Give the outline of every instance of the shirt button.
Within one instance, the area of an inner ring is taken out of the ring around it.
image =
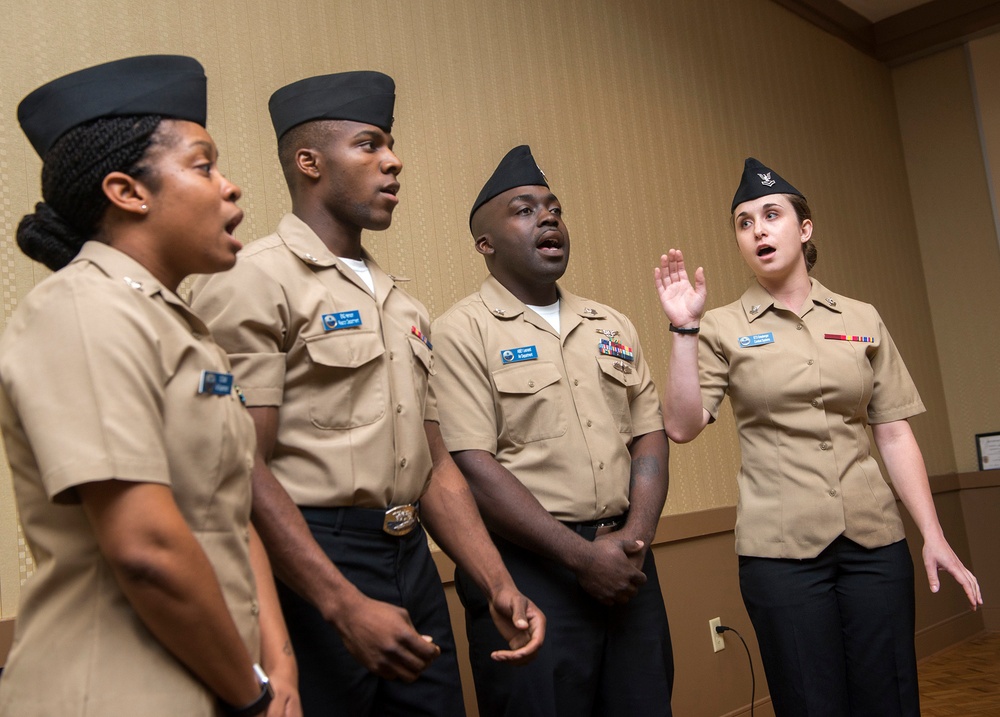
[[[586,423],[587,427],[592,427],[593,424],[591,420],[588,419]]]
[[[396,412],[398,413],[402,413],[403,409],[403,406],[400,404],[399,403],[396,407]]]
[[[250,610],[251,614],[255,616],[259,615],[259,606],[257,601],[251,601]]]
[[[389,359],[392,360],[394,359],[394,353],[395,352],[391,351],[389,353]]]
[[[528,382],[528,386],[533,388],[535,386],[535,382],[533,380],[529,380]]]
[[[603,461],[599,463],[599,469],[602,470],[604,469],[605,465]]]
[[[796,326],[796,330],[801,330],[803,329],[803,325],[801,324],[800,324]]]
[[[836,489],[832,489],[828,492],[831,497],[836,497],[838,493],[838,491]]]
[[[399,462],[400,467],[405,468],[407,464],[407,458],[403,457]]]
[[[822,442],[819,446],[820,449],[825,451],[829,449],[829,444],[825,442]]]
[[[574,379],[573,384],[574,386],[578,386],[579,385],[579,381],[578,379]]]
[[[811,405],[814,407],[818,407],[819,405],[819,404],[818,400],[814,399],[811,401]]]
[[[807,365],[811,365],[810,366],[814,364],[814,360],[810,359],[807,361]]]

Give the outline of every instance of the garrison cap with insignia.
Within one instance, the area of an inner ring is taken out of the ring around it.
[[[392,130],[395,95],[395,84],[391,77],[377,71],[353,71],[306,78],[280,88],[270,96],[269,109],[273,125],[278,139],[295,126],[306,122],[318,120],[347,120],[373,125],[388,133]]]
[[[143,115],[160,115],[167,118],[186,120],[205,126],[207,111],[205,73],[200,63],[191,57],[172,55],[149,55],[122,59],[87,68],[58,78],[36,89],[22,100],[17,109],[18,121],[37,153],[43,158],[61,136],[78,125],[103,117]]]
[[[772,170],[766,167],[756,159],[751,157],[746,159],[742,177],[732,203],[731,212],[740,204],[760,197],[775,194],[791,194],[800,196],[804,195]]]
[[[543,173],[539,168],[532,155],[528,145],[521,145],[512,149],[505,155],[483,187],[474,203],[470,213],[470,229],[472,218],[476,212],[487,202],[498,195],[512,188],[522,186],[549,186]]]

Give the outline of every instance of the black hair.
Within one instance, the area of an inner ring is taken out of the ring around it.
[[[288,185],[292,187],[297,175],[296,155],[300,148],[319,148],[324,146],[330,141],[330,134],[342,124],[341,120],[312,120],[296,125],[283,134],[278,141],[278,148],[279,162]]]
[[[149,181],[155,181],[150,167],[142,162],[149,148],[156,143],[155,135],[162,118],[156,114],[135,116],[100,118],[77,126],[65,133],[52,147],[43,159],[42,180],[42,201],[36,204],[34,213],[25,215],[18,226],[16,234],[18,246],[28,256],[55,271],[67,265],[77,254],[85,242],[93,238],[110,203],[102,188],[103,178],[116,171]]]

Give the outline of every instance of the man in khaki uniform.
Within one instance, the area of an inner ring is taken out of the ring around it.
[[[438,398],[442,432],[446,444],[467,477],[500,552],[516,581],[548,615],[547,642],[534,664],[515,670],[491,663],[487,655],[503,643],[489,619],[488,605],[467,574],[457,570],[456,581],[464,604],[481,715],[669,715],[673,668],[669,631],[653,557],[648,551],[667,493],[668,448],[657,396],[633,326],[622,313],[572,294],[557,284],[569,259],[569,237],[559,205],[526,145],[509,151],[481,192],[469,216],[474,238],[491,274],[478,292],[460,301],[434,323],[436,372],[431,384]]]
[[[463,714],[463,703],[447,607],[421,521],[456,562],[472,572],[478,585],[489,591],[499,627],[515,651],[502,650],[495,658],[516,661],[530,657],[541,642],[545,619],[518,591],[486,534],[465,481],[445,451],[438,432],[436,405],[427,381],[433,368],[428,312],[377,265],[361,245],[362,230],[388,229],[396,203],[402,164],[392,150],[394,83],[380,72],[351,72],[310,78],[286,86],[273,94],[269,107],[279,142],[279,155],[292,197],[292,212],[281,219],[276,233],[252,243],[241,252],[236,268],[219,281],[215,276],[195,286],[193,302],[228,352],[257,428],[258,450],[254,474],[254,517],[282,583],[278,588],[300,666],[300,687],[306,715]]]

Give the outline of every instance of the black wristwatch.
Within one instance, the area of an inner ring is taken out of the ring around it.
[[[224,714],[228,717],[253,717],[266,711],[274,696],[273,690],[268,677],[260,665],[254,663],[253,668],[262,690],[257,698],[245,705],[240,707],[233,706],[220,700]]]

